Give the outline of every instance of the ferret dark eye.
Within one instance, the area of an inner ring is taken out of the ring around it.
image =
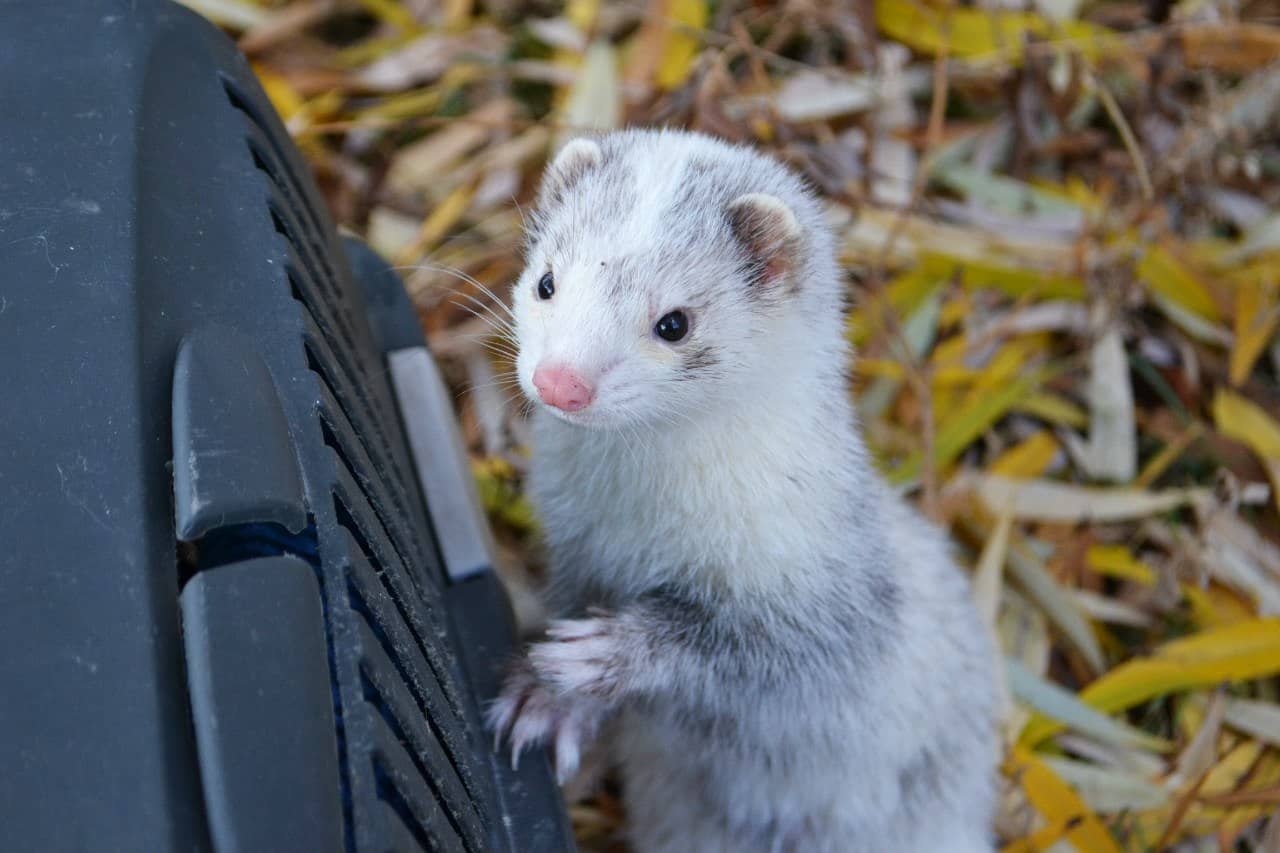
[[[555,291],[552,274],[548,270],[540,279],[537,285],[537,293],[540,299],[547,300],[551,298]]]
[[[688,319],[682,311],[673,311],[663,316],[655,325],[654,330],[657,335],[668,342],[676,342],[685,337],[688,331]]]

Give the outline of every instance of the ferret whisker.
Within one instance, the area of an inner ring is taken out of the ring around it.
[[[492,299],[494,305],[499,306],[514,320],[515,316],[513,310],[496,294],[487,286],[480,282],[473,279],[471,283]]]
[[[488,313],[478,313],[472,306],[454,301],[452,305],[461,308],[474,318],[482,320],[492,331],[484,335],[473,335],[473,337],[498,339],[515,345],[518,339],[516,330],[499,317]]]
[[[516,331],[510,320],[494,312],[491,307],[482,301],[470,294],[458,292],[450,302],[454,306],[461,308],[475,317],[486,321],[494,328],[504,331],[514,337]],[[468,302],[458,301],[464,299]]]
[[[521,222],[522,232],[528,232],[528,222],[523,209],[518,199],[514,194],[510,198],[516,209]]]
[[[492,332],[485,335],[477,335],[469,336],[473,339],[483,340],[484,339],[505,340],[509,341],[514,332],[501,326],[492,317],[477,313],[469,306],[462,304],[454,303],[466,311],[475,318],[483,322]]]
[[[485,349],[494,354],[506,357],[510,361],[514,363],[518,361],[519,355],[518,351],[509,346],[491,341],[486,341],[481,344]]]
[[[514,314],[510,307],[493,293],[489,288],[477,279],[461,270],[445,266],[423,262],[418,264],[393,267],[397,270],[426,270],[451,275],[462,281],[478,288],[487,294],[494,300],[495,304],[501,307],[513,320]]]
[[[509,380],[497,379],[492,379],[487,381],[471,384],[466,384],[463,389],[464,393],[473,394],[492,389],[499,389],[504,391],[508,391],[514,388],[519,388],[518,381],[513,382]]]
[[[525,400],[527,403],[527,398],[525,398],[521,390],[518,389],[513,393],[506,395],[503,401],[503,408],[507,410],[511,408],[513,403],[515,403],[519,400]],[[519,410],[523,407],[517,407],[517,415],[522,414]]]
[[[458,299],[464,299],[482,309],[487,314],[507,325],[513,325],[514,317],[505,304],[497,301],[487,302],[474,294],[459,290],[455,290],[452,295]],[[504,313],[498,313],[499,308],[503,309]]]

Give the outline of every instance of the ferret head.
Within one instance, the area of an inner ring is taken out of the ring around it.
[[[528,237],[527,266],[513,289],[519,382],[529,398],[571,424],[602,428],[687,422],[732,400],[777,401],[782,384],[803,381],[815,362],[832,359],[838,372],[844,368],[839,279],[819,207],[797,178],[768,157],[697,134],[631,131],[567,143],[547,170]]]

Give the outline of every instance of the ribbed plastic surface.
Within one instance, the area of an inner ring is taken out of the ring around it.
[[[478,709],[514,641],[508,611],[490,572],[451,584],[441,559],[380,341],[372,330],[361,286],[379,288],[378,311],[411,311],[393,276],[361,250],[359,282],[305,167],[241,57],[225,38],[192,14],[164,0],[0,0],[0,151],[0,265],[0,336],[9,364],[85,364],[87,387],[63,367],[0,372],[0,395],[19,410],[0,414],[0,506],[36,506],[43,533],[28,513],[0,510],[0,623],[21,634],[0,645],[0,757],[12,771],[0,785],[0,824],[11,849],[206,849],[274,835],[254,831],[263,814],[302,807],[286,783],[245,791],[253,779],[301,779],[314,772],[338,778],[308,787],[316,814],[341,814],[339,847],[351,850],[558,851],[573,847],[545,761],[528,761],[517,776],[494,760]],[[293,554],[315,573],[315,591],[287,607],[236,608],[237,595],[305,588],[253,580]],[[202,642],[182,648],[179,594],[198,578]],[[316,673],[328,676],[331,706],[288,737],[266,737],[315,705]],[[280,683],[267,680],[280,660],[293,661],[307,676]],[[297,482],[283,483],[269,471],[299,473],[306,521],[298,513]],[[98,667],[61,665],[90,648]],[[237,749],[236,726],[253,735],[253,749]]]

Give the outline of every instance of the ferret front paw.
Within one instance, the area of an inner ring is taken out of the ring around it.
[[[557,780],[564,785],[578,769],[582,754],[595,738],[607,710],[604,704],[588,697],[562,694],[541,681],[526,659],[509,676],[499,697],[491,703],[486,712],[486,722],[495,735],[495,750],[504,737],[510,740],[513,770],[518,766],[519,757],[526,748],[540,744],[551,744]]]
[[[560,692],[585,696],[608,702],[616,699],[622,683],[626,644],[624,625],[620,618],[608,615],[599,615],[591,618],[553,621],[547,630],[548,640],[532,645],[529,651],[529,661],[538,677]]]

